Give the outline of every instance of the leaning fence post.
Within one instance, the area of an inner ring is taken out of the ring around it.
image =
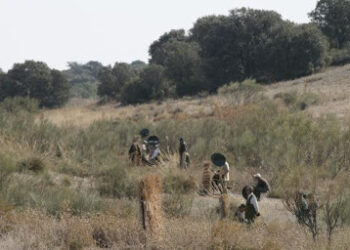
[[[141,220],[142,226],[146,232],[151,238],[153,240],[160,240],[163,228],[162,209],[162,198],[161,200],[162,192],[162,181],[160,175],[152,175],[141,179],[139,186],[140,202]]]
[[[220,204],[221,218],[223,219],[228,217],[229,216],[230,208],[230,202],[229,195],[225,193],[220,196]]]

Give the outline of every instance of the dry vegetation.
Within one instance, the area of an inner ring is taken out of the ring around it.
[[[249,82],[242,85],[231,85],[221,90],[219,95],[193,99],[174,100],[137,106],[120,107],[115,104],[99,106],[94,103],[73,103],[60,110],[37,111],[31,101],[22,106],[14,100],[0,104],[0,249],[97,249],[106,247],[116,249],[348,249],[350,228],[350,197],[349,192],[350,146],[350,127],[346,117],[350,98],[347,92],[348,87],[349,65],[304,78],[261,88]],[[242,187],[252,181],[251,174],[260,171],[271,183],[273,191],[270,198],[264,198],[260,204],[262,216],[251,226],[238,223],[231,217],[234,211],[243,200],[239,194]],[[158,167],[132,167],[127,158],[127,150],[135,134],[145,126],[160,137],[167,160]],[[310,234],[284,206],[282,202],[300,190],[315,194],[320,202],[319,226],[320,231],[315,242]],[[203,163],[214,151],[222,151],[227,157],[232,167],[230,172],[232,188],[229,195],[222,197],[218,195],[201,196],[197,193],[204,187],[208,189],[208,170],[203,171]],[[190,169],[184,171],[178,168],[177,144],[179,136],[183,136],[188,143],[192,161]],[[155,232],[163,236],[156,240],[143,229],[140,207],[140,195],[151,202],[144,213],[152,216],[148,222]],[[324,211],[340,212],[330,243]],[[149,175],[157,176],[155,181],[149,180]],[[323,116],[331,112],[337,116]]]

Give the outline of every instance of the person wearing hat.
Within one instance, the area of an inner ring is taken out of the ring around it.
[[[186,143],[183,138],[181,138],[179,139],[180,143],[179,148],[179,152],[180,168],[185,169],[187,169],[189,167],[190,161],[189,154],[187,150],[187,147]]]
[[[220,169],[214,172],[213,181],[216,185],[222,194],[223,193],[227,193],[227,183],[229,182],[230,178],[229,174],[230,168],[225,156],[223,154],[219,153],[216,153],[212,154],[211,159],[213,163],[215,166],[220,168]]]
[[[255,181],[256,181],[256,184],[254,188],[254,193],[258,200],[259,202],[262,193],[267,193],[271,191],[271,189],[269,183],[263,178],[262,178],[260,173],[258,173],[253,176]]]
[[[245,218],[249,224],[254,222],[255,218],[259,216],[260,216],[259,208],[257,199],[254,193],[253,192],[253,187],[251,186],[247,186],[246,191],[246,201]]]

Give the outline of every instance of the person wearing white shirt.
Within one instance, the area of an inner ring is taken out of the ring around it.
[[[221,182],[224,194],[225,193],[227,193],[227,185],[230,179],[229,173],[230,169],[230,167],[227,161],[226,161],[223,167],[221,168],[220,173]]]
[[[245,217],[248,222],[249,223],[253,223],[256,217],[259,216],[260,216],[259,208],[257,199],[254,193],[253,192],[253,187],[249,186],[247,189],[246,209],[245,213]]]

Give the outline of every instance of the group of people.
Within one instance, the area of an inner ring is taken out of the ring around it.
[[[158,164],[160,161],[160,157],[159,140],[157,136],[149,136],[148,138],[149,133],[149,129],[144,129],[140,131],[140,135],[135,136],[133,140],[133,142],[129,150],[129,158],[133,164],[133,165],[138,166],[145,165],[149,165],[149,166]]]
[[[160,149],[160,139],[156,136],[149,136],[149,129],[144,129],[140,131],[140,135],[135,136],[132,144],[129,150],[129,158],[134,166],[145,166],[143,165],[149,166],[158,165],[161,161],[167,158],[162,156]],[[180,168],[187,169],[190,163],[190,156],[188,152],[186,143],[183,138],[179,138],[179,146],[178,150],[179,156],[179,162]]]
[[[246,204],[241,204],[238,208],[235,214],[235,216],[240,222],[253,223],[256,218],[256,217],[260,216],[260,214],[258,202],[260,201],[261,197],[262,194],[270,192],[271,190],[269,183],[258,173],[253,176],[255,181],[255,186],[248,185],[243,188],[242,191],[242,195],[245,199],[246,200]]]
[[[235,213],[235,216],[240,222],[253,223],[256,217],[260,216],[259,206],[258,203],[261,199],[261,195],[270,192],[271,190],[270,186],[267,180],[263,178],[259,172],[253,176],[255,184],[254,186],[250,185],[245,186],[242,191],[242,195],[246,201],[246,203],[240,205]],[[213,191],[217,190],[221,193],[227,193],[228,185],[230,178],[229,173],[230,169],[229,164],[226,160],[225,156],[219,153],[216,153],[211,156],[211,160],[214,165],[220,169],[214,170],[214,174],[211,181]]]
[[[162,156],[159,147],[160,142],[157,136],[149,136],[149,129],[142,129],[139,136],[135,136],[133,143],[129,150],[129,158],[134,166],[149,165],[147,166],[157,165],[160,163]],[[235,214],[235,216],[240,222],[253,223],[256,217],[260,216],[259,207],[258,203],[261,199],[261,195],[270,191],[271,189],[269,183],[258,173],[253,176],[255,181],[255,186],[248,185],[243,188],[242,195],[246,199],[246,204],[241,204]],[[221,193],[228,193],[228,184],[230,181],[230,168],[229,164],[226,160],[225,156],[219,153],[215,153],[211,156],[211,160],[214,165],[214,170],[211,170],[212,174],[209,178],[213,192],[218,191]],[[183,169],[188,169],[190,162],[190,155],[189,155],[186,143],[183,138],[179,138],[179,145],[178,149],[179,157],[179,166]],[[205,189],[205,194],[209,194],[209,190]]]

